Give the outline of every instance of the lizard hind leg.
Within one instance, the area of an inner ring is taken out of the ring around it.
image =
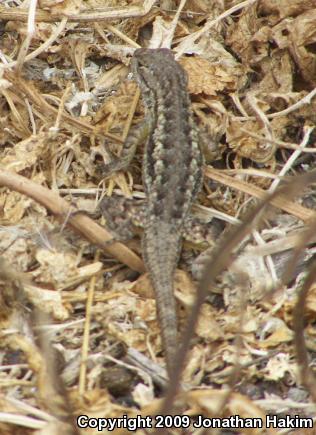
[[[106,225],[114,234],[115,240],[124,241],[133,238],[138,229],[142,227],[143,223],[143,217],[145,214],[145,207],[143,202],[138,202],[133,199],[129,198],[114,196],[110,197],[106,196],[100,202],[99,208],[106,221]]]
[[[212,224],[208,224],[196,218],[189,216],[185,221],[183,227],[183,236],[184,240],[198,249],[203,250],[211,246],[213,246],[218,237],[216,230]]]

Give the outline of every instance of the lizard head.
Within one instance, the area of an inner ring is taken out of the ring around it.
[[[174,89],[177,82],[179,82],[186,87],[187,83],[187,76],[181,65],[176,62],[172,51],[166,48],[153,49],[143,48],[135,50],[131,63],[131,69],[136,80],[140,87],[144,97],[148,96],[152,98],[152,93],[157,92],[157,83],[163,83],[166,88]]]

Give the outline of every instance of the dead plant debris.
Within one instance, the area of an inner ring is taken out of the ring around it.
[[[165,385],[161,340],[156,317],[154,296],[142,265],[139,239],[110,245],[111,234],[99,227],[106,225],[103,221],[74,213],[75,209],[94,211],[102,194],[142,198],[141,162],[143,150],[141,146],[129,170],[106,178],[102,168],[112,154],[119,154],[130,123],[137,124],[143,117],[142,102],[131,112],[136,89],[128,68],[130,57],[137,46],[161,47],[170,44],[188,75],[192,105],[201,134],[206,160],[204,187],[196,212],[218,236],[212,245],[216,247],[230,227],[237,224],[252,207],[283,183],[315,169],[316,75],[316,4],[314,0],[225,0],[149,1],[49,0],[21,4],[8,0],[0,3],[0,290],[0,434],[28,434],[87,433],[76,426],[76,417],[134,419],[138,415],[154,419],[161,406],[162,389]],[[303,283],[315,256],[315,235],[307,226],[315,224],[316,195],[314,183],[294,195],[288,193],[273,198],[261,224],[256,229],[250,222],[247,236],[234,252],[235,262],[218,277],[203,305],[182,378],[182,390],[174,400],[174,413],[189,417],[191,433],[202,433],[191,424],[201,415],[207,418],[262,418],[264,428],[236,429],[234,433],[287,433],[284,426],[265,428],[266,415],[288,418],[295,416],[316,418],[311,372],[307,376],[303,355],[296,356],[294,342],[298,329],[297,312],[304,320],[306,347],[311,367],[315,366],[315,338],[316,282]],[[195,297],[196,285],[211,252],[199,254],[204,247],[185,245],[175,282],[180,330],[184,329]],[[308,292],[303,311],[299,311],[298,295],[301,288]],[[128,433],[127,428],[115,426],[114,434]],[[173,427],[165,433],[184,433],[185,429]],[[299,434],[315,433],[301,427]]]

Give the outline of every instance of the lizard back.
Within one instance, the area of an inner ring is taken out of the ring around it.
[[[180,226],[187,215],[201,185],[202,177],[202,157],[199,146],[198,132],[193,119],[190,100],[187,90],[187,75],[181,66],[175,60],[171,51],[167,49],[137,49],[132,60],[132,69],[142,92],[142,96],[145,103],[147,121],[150,133],[145,148],[143,166],[143,181],[146,192],[148,204],[148,217],[155,217],[173,224],[176,227]]]
[[[147,201],[146,219],[143,238],[143,257],[154,288],[157,304],[157,309],[169,376],[172,372],[177,348],[177,329],[176,306],[173,291],[174,274],[180,254],[182,243],[183,224],[201,186],[202,178],[202,157],[198,141],[198,133],[194,123],[189,96],[187,90],[187,77],[185,71],[175,60],[171,51],[167,49],[137,49],[132,60],[132,70],[141,89],[144,102],[149,133],[145,148],[143,163],[143,180]]]

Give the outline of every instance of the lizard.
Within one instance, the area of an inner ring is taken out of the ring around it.
[[[107,174],[127,167],[132,159],[138,144],[146,139],[142,169],[142,175],[146,201],[144,228],[142,239],[142,256],[154,290],[157,307],[157,313],[169,379],[174,369],[175,356],[178,348],[176,304],[174,294],[174,276],[182,246],[184,228],[192,205],[202,185],[202,172],[203,158],[199,143],[199,134],[193,118],[190,99],[187,89],[187,75],[182,67],[175,59],[171,50],[165,48],[155,49],[141,48],[135,50],[131,63],[131,70],[140,88],[145,108],[145,119],[141,125],[132,129],[126,140],[119,160],[112,161],[104,168]],[[106,199],[100,205],[101,211],[106,212],[107,204]]]

